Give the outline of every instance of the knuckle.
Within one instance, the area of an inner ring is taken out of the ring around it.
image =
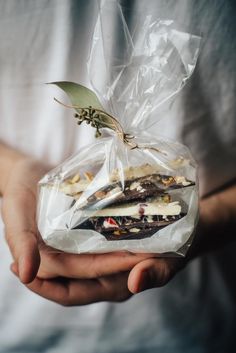
[[[99,278],[103,276],[104,275],[101,270],[101,267],[98,260],[99,259],[96,255],[92,255],[90,263],[90,267],[89,265],[87,269],[87,274],[89,278]]]
[[[169,266],[165,265],[163,269],[163,277],[162,279],[164,284],[166,284],[170,279],[171,272]]]
[[[161,287],[165,285],[169,282],[171,276],[170,275],[171,273],[170,268],[164,261],[163,263],[157,277],[158,277],[159,286],[161,286]]]
[[[116,296],[114,300],[116,302],[121,303],[126,301],[133,295],[130,293],[124,293],[120,294],[116,295]]]
[[[158,286],[163,286],[167,284],[175,275],[176,273],[182,269],[185,265],[185,261],[182,261],[182,259],[176,259],[172,258],[174,259],[166,259],[161,263],[160,270],[157,275],[159,284]]]
[[[150,269],[149,274],[149,283],[148,287],[150,288],[161,287],[165,286],[169,281],[170,279],[170,270],[169,266],[164,262],[166,261],[162,261],[158,263],[158,266],[154,266],[154,267]]]
[[[114,302],[123,302],[129,299],[132,295],[132,294],[128,289],[126,285],[125,287],[115,290],[111,290],[109,294],[110,300]]]
[[[63,307],[71,307],[73,305],[69,299],[67,298],[63,298],[57,301],[56,302]]]

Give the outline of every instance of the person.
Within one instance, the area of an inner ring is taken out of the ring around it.
[[[196,72],[176,103],[174,116],[160,122],[161,130],[183,140],[191,149],[199,164],[199,177],[202,198],[200,204],[200,219],[193,245],[185,259],[162,258],[156,259],[130,254],[84,255],[60,254],[52,253],[42,246],[38,247],[35,216],[36,208],[36,186],[39,179],[52,165],[56,165],[78,148],[91,141],[93,133],[83,127],[76,130],[72,119],[68,121],[67,112],[56,106],[52,106],[48,86],[43,89],[41,83],[64,79],[71,80],[88,84],[84,68],[88,51],[92,25],[96,19],[97,7],[93,1],[59,1],[24,2],[11,0],[1,4],[1,33],[5,33],[1,46],[1,81],[0,158],[1,165],[0,188],[2,196],[2,212],[6,236],[13,258],[11,268],[17,278],[10,277],[8,267],[10,257],[5,244],[1,244],[0,253],[2,273],[0,299],[1,325],[1,343],[0,352],[60,352],[64,350],[71,352],[200,352],[234,352],[235,298],[234,271],[234,236],[236,215],[235,194],[235,167],[232,162],[235,156],[235,78],[233,74],[235,63],[235,47],[232,39],[234,25],[232,20],[234,8],[230,1],[219,1],[210,5],[205,0],[197,5],[192,2],[179,1],[159,2],[168,13],[178,17],[183,10],[193,26],[202,30],[205,35],[204,43]],[[138,1],[134,3],[142,14],[157,8],[156,2],[143,3]],[[36,296],[18,282],[17,277],[30,289],[53,303]],[[118,4],[127,10],[131,4],[122,1]],[[55,303],[59,303],[65,306],[77,305],[73,308],[64,308]],[[175,128],[170,131],[170,120]],[[109,18],[111,27],[115,18]],[[201,254],[216,250],[210,254]],[[147,291],[142,290],[161,287]]]

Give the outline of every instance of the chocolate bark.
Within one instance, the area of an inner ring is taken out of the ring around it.
[[[188,187],[196,184],[180,176],[175,177],[155,173],[126,180],[123,185],[117,180],[101,188],[87,198],[85,204],[79,209],[84,210],[93,210],[95,214],[74,229],[89,229],[94,230],[105,236],[107,240],[138,239],[146,238],[151,236],[159,230],[177,221],[186,215],[178,201],[176,202],[179,206],[171,213],[168,208],[168,213],[159,212],[164,205],[171,206],[171,190]],[[147,206],[144,202],[152,205],[152,213],[154,208],[154,213],[149,214],[145,213],[145,207],[141,213],[142,207],[139,207],[138,213],[124,215],[124,209],[134,202],[141,203],[140,206]],[[101,209],[107,212],[107,214],[101,212],[100,216],[96,215]],[[156,202],[157,198],[159,200],[157,206]],[[114,216],[112,214],[114,210],[116,211]]]
[[[164,195],[168,196],[166,191],[168,190],[181,188],[194,185],[194,183],[190,181],[186,181],[189,185],[184,185],[181,183],[177,183],[175,178],[171,176],[162,175],[158,174],[154,174],[134,179],[130,180],[124,182],[124,189],[120,182],[113,183],[105,187],[101,188],[88,198],[87,201],[86,208],[90,205],[94,204],[110,196],[113,192],[116,193],[115,198],[115,204],[137,200],[143,201],[151,196]]]
[[[92,229],[102,234],[109,240],[137,239],[140,239],[152,236],[155,233],[159,230],[177,221],[187,214],[182,213],[175,216],[151,216],[143,216],[139,218],[129,217],[113,217],[117,225],[118,226],[104,227],[104,222],[106,222],[108,217],[95,217],[91,218],[80,225],[75,229]]]

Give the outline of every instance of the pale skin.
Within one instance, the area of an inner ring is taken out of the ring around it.
[[[164,285],[194,257],[204,252],[212,250],[234,240],[233,236],[236,226],[236,185],[232,182],[230,186],[225,187],[200,201],[200,219],[193,245],[185,258],[156,258],[146,254],[115,253],[94,255],[76,255],[57,252],[44,245],[37,230],[36,221],[36,206],[37,182],[51,167],[33,159],[0,143],[0,163],[1,167],[0,180],[0,192],[2,196],[2,215],[5,226],[5,234],[13,259],[11,270],[29,289],[43,297],[65,306],[82,305],[102,301],[124,301],[134,294],[149,288],[160,287]]]

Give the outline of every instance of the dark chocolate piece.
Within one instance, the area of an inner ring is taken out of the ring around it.
[[[138,218],[130,217],[94,217],[89,219],[81,224],[74,229],[90,229],[95,230],[105,236],[109,240],[137,239],[140,239],[152,236],[155,233],[159,230],[177,221],[186,215],[182,213],[176,216],[142,216]],[[104,227],[104,222],[110,222],[110,227]]]
[[[171,190],[189,187],[194,185],[194,182],[186,181],[190,184],[186,185],[176,182],[175,177],[159,174],[153,174],[130,180],[126,180],[123,188],[121,182],[116,182],[105,186],[97,191],[87,199],[86,209],[91,207],[97,209],[106,207],[109,205],[115,205],[124,203],[128,203],[132,201],[151,202],[151,200],[157,196],[160,196],[164,202],[169,203],[171,200]],[[135,217],[129,216],[103,217],[92,217],[87,220],[74,229],[91,229],[96,231],[105,236],[107,240],[140,239],[150,237],[159,230],[177,221],[186,215],[186,212],[175,216],[147,216],[140,212],[140,216]],[[115,193],[117,197],[112,197],[104,206],[104,203]]]
[[[156,174],[146,176],[130,180],[124,182],[124,191],[120,182],[113,183],[106,186],[100,189],[88,198],[87,201],[86,208],[104,199],[109,196],[109,193],[118,188],[123,192],[119,193],[117,191],[117,195],[112,202],[112,204],[120,204],[126,202],[137,200],[143,201],[152,196],[165,195],[168,190],[181,188],[191,186],[195,183],[188,181],[189,185],[185,186],[182,184],[177,184],[175,179],[171,176]]]

